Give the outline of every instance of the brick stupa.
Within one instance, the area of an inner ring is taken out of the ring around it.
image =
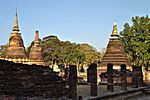
[[[43,55],[42,52],[42,48],[40,44],[39,35],[38,31],[36,31],[35,35],[35,39],[33,44],[30,50],[29,59],[31,62],[29,63],[40,65],[44,65]]]
[[[11,34],[10,35],[9,42],[6,54],[6,58],[10,59],[11,58],[16,59],[20,58],[21,59],[26,59],[27,57],[25,50],[25,49],[22,37],[21,38],[21,33],[19,33],[20,29],[19,31],[18,21],[17,10],[16,12],[16,16],[15,17],[13,30]]]
[[[98,68],[98,73],[100,74],[101,72],[105,72],[107,69],[107,64],[109,63],[113,64],[113,69],[118,69],[118,70],[120,69],[120,65],[122,64],[126,64],[127,68],[127,69],[131,69],[131,66],[128,60],[127,56],[124,51],[124,48],[121,41],[118,39],[119,35],[118,36],[116,21],[115,21],[113,26],[113,30],[108,44],[107,47],[106,53],[104,55],[100,64]]]
[[[39,35],[37,30],[33,46],[31,48],[30,52],[29,57],[27,56],[23,41],[22,36],[21,38],[21,33],[19,33],[20,29],[19,31],[18,20],[17,11],[16,9],[16,14],[14,24],[13,31],[10,35],[8,46],[5,56],[1,57],[0,55],[0,59],[11,61],[16,63],[29,64],[44,65],[45,65],[44,62],[42,54],[42,48],[39,41]]]

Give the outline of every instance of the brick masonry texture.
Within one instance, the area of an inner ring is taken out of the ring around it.
[[[61,97],[65,95],[65,83],[61,77],[57,75],[57,73],[47,66],[35,65],[19,64],[3,60],[0,60],[0,97],[4,96],[5,95],[9,96],[30,97],[34,97],[38,96],[43,97],[57,98]]]

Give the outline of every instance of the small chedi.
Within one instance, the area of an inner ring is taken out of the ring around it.
[[[98,68],[98,74],[100,75],[101,72],[106,72],[107,68],[107,64],[109,63],[113,64],[113,69],[119,70],[120,69],[120,65],[122,64],[126,64],[127,68],[127,69],[131,69],[131,65],[127,57],[127,56],[124,51],[124,48],[120,40],[118,39],[119,35],[118,36],[116,21],[115,21],[113,26],[113,30],[108,44],[107,47],[106,53],[104,55],[100,64]]]
[[[18,21],[17,10],[16,13],[15,17],[13,30],[11,34],[10,35],[9,42],[5,57],[1,58],[0,59],[2,59],[15,62],[16,63],[31,64],[44,65],[44,62],[42,54],[42,48],[40,44],[39,38],[39,34],[37,30],[36,33],[34,42],[34,44],[31,48],[29,55],[29,57],[27,56],[23,41],[22,36],[21,38],[21,33],[18,32],[20,31],[19,28]]]
[[[40,44],[39,38],[39,34],[37,30],[36,33],[34,43],[31,48],[30,51],[29,58],[30,62],[29,63],[33,64],[34,63],[40,65],[44,65],[44,62],[42,54],[42,48]]]

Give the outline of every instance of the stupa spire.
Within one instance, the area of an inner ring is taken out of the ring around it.
[[[35,32],[35,36],[34,45],[35,47],[40,45],[39,38],[39,32],[37,31]]]
[[[14,21],[14,24],[13,31],[19,31],[18,21],[17,8],[16,9],[16,13]]]
[[[118,37],[119,35],[118,34],[116,21],[115,19],[112,32],[111,37]]]
[[[35,40],[33,41],[39,41],[39,34],[38,29],[35,34]]]

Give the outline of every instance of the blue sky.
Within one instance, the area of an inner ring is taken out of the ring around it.
[[[111,34],[114,20],[116,20],[118,29],[119,32],[123,30],[123,26],[125,22],[131,23],[131,17],[134,16],[144,16],[149,15],[150,17],[150,0],[1,0],[0,5],[0,45],[8,43],[9,38],[10,34],[12,31],[14,22],[14,18],[16,10],[16,7],[18,7],[19,26],[25,46],[29,46],[31,42],[34,38],[36,29],[37,30],[39,30],[40,36],[40,38],[42,38],[49,35],[56,35],[61,40],[67,41],[68,40],[72,42],[81,43],[87,43],[91,45],[97,49],[99,52],[102,48],[106,48],[109,38]]]

